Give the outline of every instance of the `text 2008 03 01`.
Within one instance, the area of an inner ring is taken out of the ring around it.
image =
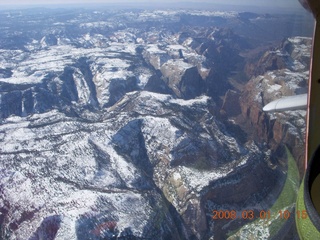
[[[257,219],[270,219],[271,217],[271,212],[270,210],[266,211],[262,210],[258,211],[250,210],[234,211],[236,210],[213,210],[213,214],[212,219],[217,220],[228,219],[232,220],[237,219],[246,219],[250,220]],[[289,219],[293,214],[296,214],[296,217],[300,219],[307,219],[308,217],[306,210],[298,211],[294,213],[293,213],[288,210],[281,210],[277,212],[279,219]]]

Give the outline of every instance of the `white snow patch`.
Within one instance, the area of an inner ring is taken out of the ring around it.
[[[210,97],[203,95],[194,99],[187,100],[179,99],[171,99],[169,102],[181,105],[182,106],[190,106],[198,104],[207,104],[207,103],[210,98]]]
[[[141,90],[142,89],[145,87],[148,82],[148,81],[152,75],[151,73],[143,73],[139,75],[138,78],[138,82],[139,80],[138,85]]]
[[[148,46],[146,48],[147,52],[154,54],[164,54],[167,52],[163,50],[162,50],[157,46],[159,45],[153,44],[148,44]]]
[[[282,86],[278,84],[273,84],[275,85],[269,85],[268,89],[267,87],[267,92],[270,93],[280,90],[282,87]]]
[[[228,18],[233,18],[238,16],[238,12],[232,11],[228,12],[222,11],[214,11],[192,10],[194,11],[189,11],[190,16],[191,15],[200,16],[217,17]]]

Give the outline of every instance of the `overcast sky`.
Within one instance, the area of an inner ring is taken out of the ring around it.
[[[200,1],[192,0],[9,0],[11,1],[5,0],[0,0],[0,5],[25,5],[34,4],[38,5],[51,4],[83,4],[96,2],[97,3],[131,3],[131,4],[140,2],[141,3],[147,3],[151,4],[153,3],[158,4],[162,4],[166,2],[168,3],[187,2],[192,2],[197,3],[201,2],[223,4],[249,5],[256,5],[267,6],[274,5],[283,7],[286,6],[291,7],[299,5],[298,0],[198,0]]]

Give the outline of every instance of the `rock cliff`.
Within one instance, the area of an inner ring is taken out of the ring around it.
[[[243,93],[237,94],[228,92],[225,97],[225,102],[222,108],[228,115],[234,118],[237,123],[249,134],[254,141],[267,143],[274,152],[282,144],[286,144],[292,152],[299,166],[301,175],[303,173],[305,126],[305,111],[293,111],[285,113],[266,113],[262,111],[263,106],[276,99],[286,96],[298,94],[307,93],[307,86],[310,54],[311,38],[305,38],[297,37],[284,40],[278,48],[268,51],[261,57],[256,66],[254,75],[248,83],[244,87]],[[239,108],[229,106],[236,106],[232,103],[237,101],[238,98],[240,104],[241,114],[239,114]]]

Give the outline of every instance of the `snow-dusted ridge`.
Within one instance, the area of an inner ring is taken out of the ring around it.
[[[103,122],[91,123],[84,123],[67,117],[57,111],[53,111],[28,117],[9,117],[1,126],[2,137],[1,141],[5,142],[1,149],[1,169],[7,169],[1,173],[8,177],[1,178],[3,198],[11,202],[11,206],[18,206],[23,200],[24,204],[23,212],[35,212],[34,217],[27,222],[21,223],[20,229],[15,232],[15,236],[26,238],[39,227],[42,218],[46,217],[51,212],[61,217],[61,226],[57,236],[60,240],[67,236],[74,238],[79,230],[73,228],[73,224],[80,225],[79,218],[87,219],[96,219],[95,215],[103,214],[115,220],[119,229],[134,227],[133,233],[138,236],[142,234],[147,223],[144,216],[154,213],[154,208],[150,206],[145,197],[144,191],[159,199],[152,189],[153,183],[162,188],[168,176],[161,181],[164,171],[168,171],[169,176],[174,173],[183,176],[181,180],[186,188],[191,188],[199,197],[203,188],[216,179],[226,176],[231,170],[213,174],[209,172],[200,172],[191,166],[184,166],[170,167],[170,162],[177,161],[176,157],[185,155],[174,153],[180,144],[191,136],[180,127],[193,123],[186,119],[181,121],[173,115],[178,114],[182,107],[187,111],[195,107],[205,114],[210,114],[205,109],[209,98],[204,96],[191,100],[178,100],[169,95],[157,94],[144,91],[128,93],[108,111],[106,118]],[[144,156],[143,161],[149,161],[154,171],[154,179],[142,168],[137,160]],[[198,148],[197,143],[189,139],[190,146],[186,145],[180,151],[193,151]],[[141,109],[141,102],[145,102],[145,110],[139,111],[139,116],[133,117],[130,112],[135,109]],[[143,136],[144,143],[136,142],[133,149],[130,142],[138,136]],[[203,129],[201,134],[206,135],[203,144],[207,141],[217,141]],[[120,110],[116,107],[130,104],[135,107],[131,110],[120,108],[122,113],[113,114]],[[19,219],[21,211],[10,207],[8,210]],[[182,199],[178,199],[171,202],[179,208]],[[221,133],[220,140],[215,144],[224,144],[223,136],[228,137]],[[166,109],[166,119],[157,109]],[[160,166],[169,163],[168,170]],[[109,206],[116,210],[112,215]],[[20,168],[19,172],[15,173],[14,168]],[[1,202],[0,208],[5,207],[5,203]],[[175,124],[170,120],[171,116],[175,119]],[[14,161],[7,161],[14,156]],[[204,125],[200,128],[209,127]],[[202,154],[195,152],[191,154]]]
[[[212,206],[231,206],[235,209],[245,208],[266,206],[265,199],[272,198],[278,194],[275,184],[282,176],[282,171],[270,159],[271,151],[266,151],[266,144],[256,140],[239,125],[235,116],[220,108],[220,100],[231,86],[228,81],[245,63],[239,52],[250,49],[246,37],[235,32],[249,24],[258,33],[254,19],[257,15],[218,11],[176,10],[146,11],[135,10],[121,11],[101,9],[95,12],[84,10],[69,10],[64,13],[54,10],[44,19],[43,14],[35,15],[35,20],[24,12],[17,13],[11,18],[0,14],[0,19],[10,26],[0,38],[0,182],[0,239],[64,239],[93,240],[118,238],[155,239],[203,239],[217,236],[216,228],[228,232],[228,228],[212,222]],[[285,68],[267,71],[248,82],[252,84],[249,106],[261,104],[273,96],[302,90],[307,73],[305,63],[310,39],[293,37],[287,40],[286,50],[274,49],[265,54],[267,63],[270,55],[283,61]],[[302,112],[297,112],[288,124],[288,132],[293,136],[297,135],[297,127],[303,127]],[[241,107],[236,103],[232,107]]]

